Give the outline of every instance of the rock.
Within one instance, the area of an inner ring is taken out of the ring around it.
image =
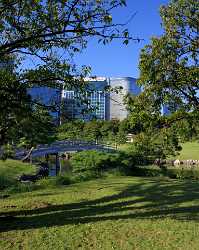
[[[174,162],[174,166],[179,166],[181,163],[179,159],[176,159]]]

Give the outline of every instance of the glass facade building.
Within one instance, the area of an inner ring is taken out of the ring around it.
[[[106,80],[99,80],[99,79],[95,81],[94,80],[90,81],[88,85],[84,94],[78,93],[77,91],[71,90],[63,90],[62,93],[63,113],[65,116],[65,118],[73,119],[77,119],[90,120],[94,118],[104,120],[106,119],[106,95],[104,90],[107,85],[107,84]]]
[[[66,118],[77,119],[90,120],[94,118],[102,120],[114,120],[112,119],[122,120],[127,117],[128,113],[125,106],[124,101],[124,97],[129,93],[136,95],[140,93],[140,88],[136,84],[136,79],[131,77],[117,78],[112,78],[98,77],[94,79],[93,78],[87,79],[89,83],[84,96],[83,96],[75,91],[69,90],[62,90],[62,102],[64,103],[64,107],[63,111]],[[106,87],[114,90],[110,92],[106,91]],[[86,99],[87,104],[80,101]],[[116,91],[119,87],[120,91]]]
[[[136,79],[129,77],[113,78],[97,77],[86,79],[88,84],[84,93],[79,93],[78,91],[70,89],[66,90],[62,89],[57,89],[46,87],[35,87],[28,90],[28,92],[32,97],[32,99],[36,101],[44,104],[48,106],[52,106],[56,107],[56,110],[51,110],[50,112],[56,122],[60,124],[60,113],[63,120],[72,119],[81,119],[87,121],[94,119],[107,120],[122,120],[126,118],[128,114],[128,112],[124,103],[124,97],[129,93],[134,95],[138,95],[141,90],[136,84]],[[113,91],[107,91],[107,89],[111,89]]]
[[[115,78],[113,77],[108,79],[109,83],[109,84],[113,90],[110,94],[109,111],[109,120],[114,120],[114,119],[118,120],[122,120],[126,118],[128,116],[128,112],[124,103],[124,100],[127,94],[138,95],[141,91],[141,89],[137,86],[136,81],[136,79],[131,77],[123,77]],[[120,90],[116,91],[118,87],[119,87],[119,89]]]

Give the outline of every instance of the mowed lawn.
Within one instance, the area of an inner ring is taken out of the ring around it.
[[[10,187],[15,185],[18,183],[17,178],[23,174],[34,174],[36,170],[34,166],[30,164],[21,162],[16,160],[11,160],[9,159],[5,161],[0,160],[0,190],[6,187]]]
[[[109,178],[75,184],[61,188],[40,190],[27,193],[12,194],[7,198],[1,198],[0,207],[0,250],[8,249],[47,250],[78,249],[99,249],[108,250],[115,249],[124,250],[141,249],[145,250],[166,249],[176,250],[177,249],[189,250],[199,249],[199,182],[195,181],[184,181],[159,178],[119,177],[109,177]]]
[[[187,142],[183,144],[182,145],[182,149],[179,153],[181,154],[178,156],[176,156],[176,159],[185,160],[191,159],[195,160],[199,160],[199,141],[194,141],[196,142]]]
[[[193,141],[191,142],[181,143],[182,149],[183,150],[179,151],[179,155],[178,155],[174,157],[169,157],[169,159],[173,159],[188,160],[188,159],[199,160],[199,141]],[[129,149],[133,145],[129,144],[122,144],[124,145],[120,145],[119,148],[120,150],[125,151]]]

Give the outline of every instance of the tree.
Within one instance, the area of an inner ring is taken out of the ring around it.
[[[13,139],[12,136],[11,130],[18,125],[23,118],[25,118],[31,114],[30,96],[28,96],[26,90],[26,86],[21,84],[17,82],[17,78],[15,74],[9,70],[7,69],[0,69],[0,125],[0,146],[7,143],[12,142]]]
[[[175,133],[175,130],[166,128],[165,128],[160,130],[158,129],[154,130],[156,129],[148,130],[147,132],[138,134],[135,139],[135,149],[138,153],[144,157],[142,158],[146,158],[150,161],[154,161],[156,159],[162,160],[169,156],[174,156],[176,155],[176,151],[180,151],[181,150],[181,146],[179,146],[178,134]]]
[[[172,155],[181,148],[178,145],[179,139],[190,138],[197,133],[197,129],[193,129],[197,123],[199,111],[199,98],[198,93],[199,89],[198,74],[199,76],[198,59],[198,46],[199,37],[198,35],[199,5],[198,1],[190,0],[171,0],[167,6],[162,6],[160,10],[164,31],[163,35],[159,37],[153,37],[150,44],[145,46],[141,52],[139,65],[140,71],[140,76],[138,82],[144,91],[139,96],[135,97],[128,96],[127,101],[130,112],[129,118],[130,128],[137,133],[136,146],[138,150],[151,157],[164,158],[168,155]],[[170,115],[165,116],[161,114],[161,110],[165,105],[170,111]],[[187,123],[192,126],[193,133],[187,127]]]
[[[8,69],[5,75],[4,70],[0,72],[0,83],[1,109],[4,113],[0,115],[0,135],[1,145],[6,143],[5,135],[10,133],[13,124],[18,124],[19,120],[28,115],[27,110],[30,112],[35,104],[42,106],[44,104],[31,99],[25,90],[34,86],[46,86],[60,89],[64,86],[69,88],[78,89],[78,92],[84,91],[85,84],[84,78],[90,70],[90,67],[84,66],[80,68],[76,67],[71,59],[74,54],[86,48],[88,41],[91,37],[96,37],[99,41],[105,44],[115,39],[124,39],[125,44],[132,39],[123,24],[115,24],[113,23],[111,14],[114,8],[125,6],[125,0],[71,0],[65,1],[61,0],[53,1],[49,0],[45,1],[40,0],[22,1],[21,0],[9,1],[0,0],[0,68],[5,66],[1,58],[8,58],[8,64],[12,63],[13,69],[11,73]],[[35,65],[24,68],[30,61],[34,61]],[[46,108],[53,109],[52,105],[45,105]],[[18,90],[17,99],[14,91]]]
[[[36,66],[26,71],[22,71],[18,80],[20,82],[30,86],[35,85],[47,85],[52,84],[53,87],[57,86],[57,82],[62,83],[70,87],[81,89],[80,80],[89,72],[89,67],[84,67],[79,72],[71,62],[71,56],[85,48],[90,37],[95,37],[105,44],[115,39],[119,39],[124,38],[125,42],[133,39],[125,28],[123,24],[113,24],[111,14],[114,8],[125,6],[125,0],[113,0],[109,1],[105,0],[73,0],[65,1],[61,0],[53,1],[50,0],[46,1],[39,0],[23,1],[19,0],[15,1],[6,1],[0,0],[0,31],[1,35],[0,44],[0,56],[17,55],[17,64],[20,65],[29,58],[36,61]],[[64,58],[59,56],[65,52]]]
[[[60,140],[67,139],[72,139],[80,140],[84,138],[83,131],[84,126],[84,122],[82,120],[74,119],[76,120],[68,121],[66,122],[61,125],[57,128],[57,135],[58,139],[62,139]]]
[[[38,144],[48,144],[52,142],[56,139],[56,127],[51,116],[46,108],[35,105],[34,104],[34,108],[29,117],[22,118],[18,126],[17,126],[13,128],[13,134],[12,138],[17,138],[15,139],[19,146],[23,146],[29,148],[34,147]]]
[[[92,121],[85,123],[83,132],[84,134],[84,138],[88,140],[94,141],[98,141],[101,137],[101,135],[99,123],[97,120],[92,120]]]
[[[143,86],[145,95],[153,97],[153,101],[159,110],[162,105],[166,105],[173,112],[180,109],[187,111],[199,110],[199,95],[198,97],[199,85],[198,76],[199,74],[198,59],[199,35],[198,25],[199,15],[199,5],[198,1],[192,0],[173,0],[166,6],[164,6],[160,9],[160,13],[164,29],[164,33],[160,38],[153,37],[150,45],[147,45],[141,52],[139,67],[140,69],[140,74],[139,83]]]

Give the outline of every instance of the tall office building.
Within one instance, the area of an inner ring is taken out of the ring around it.
[[[128,114],[124,101],[125,96],[129,93],[134,95],[138,95],[141,91],[139,87],[137,86],[135,78],[127,77],[115,78],[97,77],[95,78],[91,78],[85,79],[88,83],[84,94],[72,89],[65,90],[57,89],[46,87],[35,87],[28,90],[28,92],[32,97],[33,100],[40,102],[46,105],[51,105],[56,107],[56,111],[51,111],[52,116],[58,124],[60,120],[60,111],[63,118],[68,119],[81,119],[87,121],[94,119],[107,120],[122,120],[126,118]]]
[[[62,104],[63,102],[62,114],[66,117],[64,118],[75,119],[82,119],[86,121],[90,120],[94,118],[104,120],[106,119],[106,107],[107,109],[106,100],[106,96],[105,89],[107,85],[107,81],[105,77],[101,78],[97,77],[99,78],[92,78],[86,79],[84,80],[89,81],[89,83],[86,88],[84,94],[74,90],[63,90],[62,93]]]
[[[124,103],[124,99],[127,94],[130,94],[137,95],[140,93],[140,89],[137,85],[136,83],[136,79],[131,77],[122,77],[120,78],[109,78],[109,84],[113,90],[110,94],[110,98],[109,96],[110,101],[109,110],[110,108],[109,115],[109,120],[118,119],[118,120],[122,120],[126,118],[128,114],[128,112]],[[119,87],[121,87],[121,90],[120,88],[118,92],[117,89]],[[115,92],[114,90],[115,88]]]
[[[90,120],[94,118],[104,120],[114,120],[112,119],[122,120],[126,118],[128,114],[128,112],[124,103],[124,98],[128,93],[136,95],[140,94],[140,88],[136,84],[136,78],[126,77],[117,78],[111,77],[112,78],[99,77],[94,78],[89,78],[85,80],[89,82],[86,92],[84,97],[79,93],[73,90],[62,90],[62,101],[64,104],[64,112],[67,118],[76,119]],[[85,97],[87,104],[81,102]],[[107,91],[107,89],[111,89],[111,92]],[[86,113],[83,111],[89,111]]]

